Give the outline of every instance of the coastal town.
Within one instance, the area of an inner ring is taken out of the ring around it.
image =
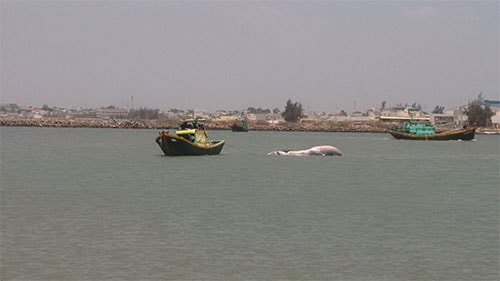
[[[387,132],[392,127],[408,120],[423,121],[429,122],[437,127],[458,127],[463,123],[467,122],[466,105],[444,111],[443,107],[438,106],[430,113],[423,111],[418,104],[408,105],[400,105],[386,108],[384,103],[380,108],[373,107],[367,110],[348,113],[344,111],[329,114],[325,113],[305,112],[298,122],[286,122],[280,109],[273,110],[249,107],[249,109],[232,111],[220,110],[213,112],[174,109],[164,110],[143,108],[135,109],[128,109],[112,106],[102,107],[95,109],[68,109],[43,105],[42,107],[22,106],[15,104],[1,104],[0,109],[0,126],[49,127],[115,128],[173,129],[178,126],[179,121],[189,118],[204,118],[208,129],[229,130],[235,121],[243,119],[247,122],[249,129],[257,131],[311,131],[334,132]],[[485,100],[485,104],[490,108],[494,114],[491,118],[491,125],[478,128],[478,134],[500,134],[500,101]]]

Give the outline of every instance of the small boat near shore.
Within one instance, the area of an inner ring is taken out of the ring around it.
[[[248,125],[246,121],[247,120],[242,119],[240,120],[236,120],[231,126],[231,130],[234,132],[248,132]]]
[[[427,123],[421,122],[410,121],[404,123],[402,127],[392,128],[389,132],[395,139],[414,140],[463,140],[465,141],[474,139],[477,127],[472,127],[455,130],[449,130],[441,132],[436,132],[435,126]]]
[[[173,134],[167,131],[160,132],[156,139],[156,143],[158,144],[165,155],[169,156],[192,155],[216,155],[220,153],[225,143],[225,140],[209,140],[207,132],[204,127],[204,119],[189,119],[180,123],[179,129]]]

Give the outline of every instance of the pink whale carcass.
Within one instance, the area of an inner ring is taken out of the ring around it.
[[[270,152],[269,151],[268,155],[281,155],[304,156],[342,156],[342,152],[337,148],[334,146],[328,145],[325,145],[321,146],[315,146],[305,150],[281,150]]]

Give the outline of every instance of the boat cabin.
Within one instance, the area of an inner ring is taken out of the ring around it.
[[[204,119],[189,119],[185,120],[179,124],[179,130],[176,131],[176,135],[181,137],[196,144],[206,144],[208,137],[203,125]]]
[[[194,129],[204,129],[204,119],[188,119],[179,123],[179,130]]]
[[[405,122],[403,126],[403,131],[413,134],[420,135],[434,135],[435,133],[435,126],[424,122]]]

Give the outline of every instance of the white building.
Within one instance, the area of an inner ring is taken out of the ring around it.
[[[96,110],[96,116],[99,118],[112,118],[123,119],[127,118],[129,112],[128,111],[128,110],[120,108],[100,108]]]

